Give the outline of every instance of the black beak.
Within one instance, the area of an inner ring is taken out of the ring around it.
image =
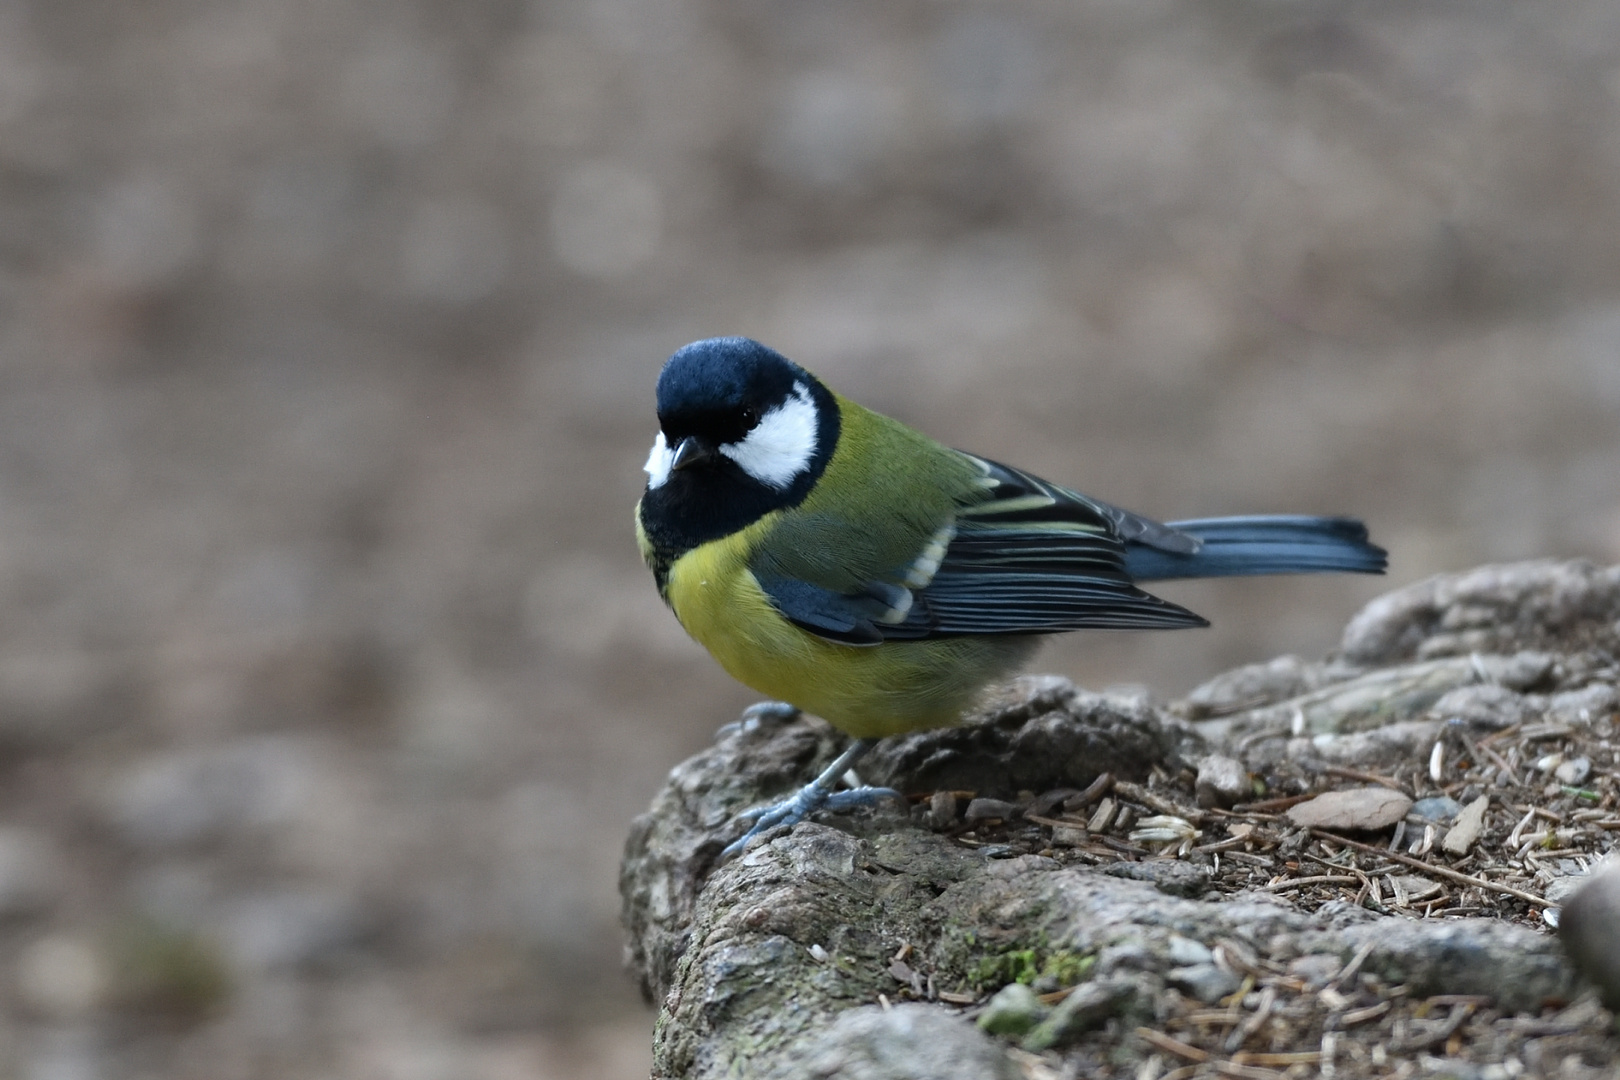
[[[717,452],[706,442],[695,436],[680,439],[675,448],[670,468],[677,471],[712,460]]]

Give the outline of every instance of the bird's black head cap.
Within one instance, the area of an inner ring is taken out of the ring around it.
[[[648,487],[642,501],[642,524],[654,546],[678,554],[698,544],[730,534],[772,511],[798,505],[819,478],[837,443],[841,419],[835,398],[815,377],[779,353],[746,337],[723,337],[694,342],[675,352],[665,364],[657,383],[657,410],[661,430],[647,463]]]

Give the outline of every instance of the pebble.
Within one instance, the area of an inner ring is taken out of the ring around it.
[[[1597,986],[1606,1005],[1612,1010],[1620,1010],[1620,914],[1620,864],[1612,861],[1601,869],[1563,905],[1558,932],[1567,954],[1576,967]]]
[[[1201,943],[1178,934],[1172,936],[1169,940],[1168,954],[1172,963],[1178,966],[1189,966],[1214,962],[1214,956],[1211,950]]]
[[[1198,805],[1202,807],[1228,807],[1253,795],[1248,771],[1242,763],[1225,755],[1213,754],[1199,762],[1196,779],[1196,796]]]
[[[1480,795],[1464,807],[1458,814],[1455,822],[1442,841],[1441,846],[1447,853],[1460,856],[1467,853],[1483,832],[1485,815],[1489,805],[1489,795]]]
[[[946,829],[956,822],[957,810],[957,796],[948,789],[934,792],[930,800],[928,812],[928,823],[930,828],[936,831]]]
[[[1399,792],[1379,785],[1325,793],[1289,809],[1286,816],[1296,826],[1340,830],[1375,831],[1390,827],[1403,818],[1412,809],[1413,801]]]
[[[965,821],[972,823],[991,819],[1009,820],[1021,814],[1021,808],[1018,804],[990,798],[975,798],[969,804],[964,816]]]
[[[1592,764],[1589,758],[1584,756],[1579,756],[1562,762],[1554,770],[1554,776],[1560,783],[1574,786],[1582,784],[1590,775],[1592,770]]]
[[[1239,976],[1212,963],[1173,968],[1166,974],[1166,981],[1173,987],[1191,995],[1205,1004],[1213,1004],[1237,990],[1241,984]]]
[[[1424,821],[1445,822],[1454,819],[1462,809],[1457,801],[1447,796],[1435,796],[1419,800],[1413,805],[1411,813]]]

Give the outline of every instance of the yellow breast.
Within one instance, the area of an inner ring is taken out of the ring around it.
[[[857,737],[876,737],[955,723],[987,683],[1015,669],[1035,647],[1029,638],[959,638],[853,646],[827,641],[792,625],[774,608],[747,566],[750,553],[776,520],[773,513],[734,535],[699,546],[678,558],[670,568],[665,597],[686,630],[736,679],[770,697],[789,702]]]

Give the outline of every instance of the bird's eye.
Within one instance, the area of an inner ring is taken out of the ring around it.
[[[751,407],[745,407],[742,411],[742,418],[747,428],[751,429],[757,424],[760,418],[758,411]]]

